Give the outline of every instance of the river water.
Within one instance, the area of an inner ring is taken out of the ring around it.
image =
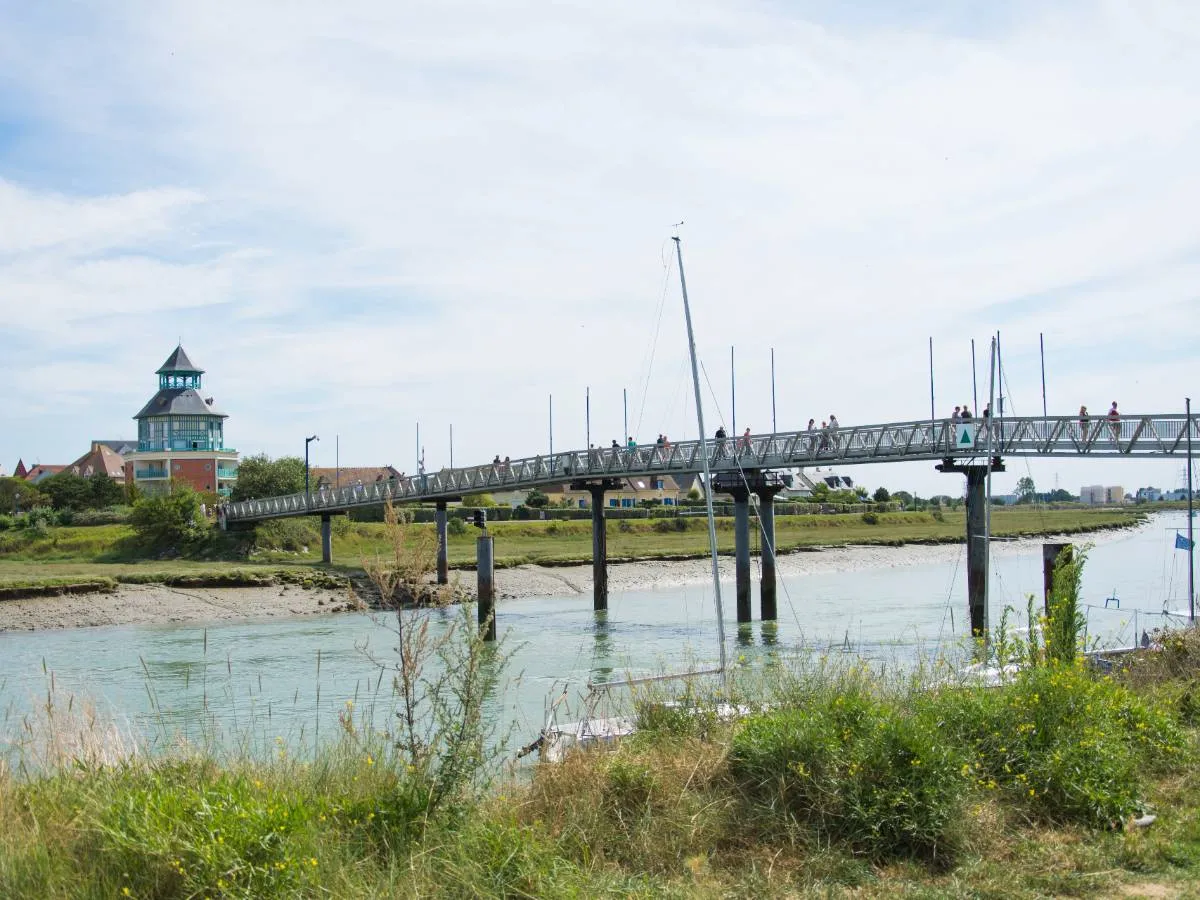
[[[283,743],[301,753],[337,732],[338,717],[351,701],[357,714],[382,725],[391,711],[390,678],[373,660],[395,659],[391,617],[343,614],[212,625],[142,625],[0,633],[0,756],[9,741],[18,740],[24,717],[44,706],[52,689],[56,708],[91,706],[106,720],[158,747],[186,738],[257,748]],[[518,738],[537,735],[549,699],[565,690],[578,699],[588,682],[711,666],[718,654],[711,586],[688,585],[612,594],[608,613],[593,613],[589,595],[503,600],[498,607],[498,627],[512,656],[491,713]],[[732,620],[733,586],[724,585],[728,653],[734,665],[756,665],[766,657],[846,650],[874,660],[903,661],[960,648],[967,625],[965,549],[950,561],[785,577],[780,581],[778,625],[739,627]],[[1097,536],[1082,577],[1090,640],[1102,646],[1128,646],[1146,630],[1184,621],[1161,616],[1162,609],[1187,609],[1187,553],[1173,549],[1175,531],[1187,528],[1184,513],[1157,514],[1137,529]],[[997,544],[991,566],[990,615],[994,626],[1008,605],[1016,628],[1023,623],[1027,594],[1041,595],[1041,545],[1031,542],[1017,546]]]

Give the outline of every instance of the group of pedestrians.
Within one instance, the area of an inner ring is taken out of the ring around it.
[[[1109,411],[1105,418],[1109,425],[1114,441],[1120,437],[1120,424],[1121,418],[1117,401],[1112,401]],[[1081,405],[1079,412],[1079,421],[1081,441],[1086,442],[1088,438],[1091,421],[1086,405]]]

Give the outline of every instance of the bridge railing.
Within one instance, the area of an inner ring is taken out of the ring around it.
[[[967,424],[965,439],[961,423],[938,419],[710,439],[705,443],[711,469],[718,472],[743,468],[784,468],[838,463],[851,464],[984,456],[988,451],[989,433],[993,456],[1166,457],[1186,453],[1187,424],[1185,415],[1163,414],[1085,419],[1074,416],[977,419]],[[702,443],[696,440],[634,447],[596,448],[418,474],[390,480],[320,488],[312,492],[224,504],[222,512],[228,522],[338,511],[384,503],[447,499],[477,493],[538,487],[575,480],[698,473],[703,470]],[[1192,416],[1192,438],[1200,448],[1200,417]]]

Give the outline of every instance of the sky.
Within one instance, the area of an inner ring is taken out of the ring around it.
[[[0,465],[71,462],[94,440],[137,436],[133,416],[157,389],[155,371],[179,341],[206,372],[204,390],[227,414],[226,443],[244,454],[299,455],[313,433],[313,464],[417,466],[418,437],[430,469],[457,465],[544,453],[564,449],[621,438],[625,420],[637,440],[696,437],[681,298],[670,238],[679,225],[709,426],[772,431],[771,350],[779,430],[836,415],[845,426],[928,417],[931,337],[937,413],[987,401],[990,336],[1000,333],[1006,413],[1042,412],[1039,336],[1043,339],[1049,412],[1102,414],[1115,399],[1126,414],[1179,411],[1196,392],[1200,277],[1200,4],[1181,2],[713,2],[386,2],[114,0],[105,4],[0,2]],[[994,482],[999,494],[1027,474],[1043,489],[1097,484],[1180,486],[1183,462],[1018,460]],[[962,485],[922,462],[844,470],[866,486],[961,495]]]

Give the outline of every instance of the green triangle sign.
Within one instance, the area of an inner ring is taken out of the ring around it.
[[[971,433],[971,429],[969,425],[959,425],[959,436],[957,442],[958,446],[968,446],[973,445],[974,441],[973,437]]]

